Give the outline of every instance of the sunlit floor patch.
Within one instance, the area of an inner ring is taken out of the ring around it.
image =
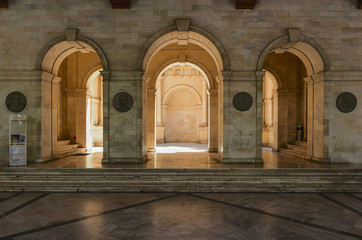
[[[173,153],[192,152],[206,152],[208,148],[208,146],[207,144],[187,143],[168,143],[164,144],[160,144],[156,146],[156,152],[159,153]]]
[[[103,152],[103,147],[92,147],[91,153],[99,152]]]

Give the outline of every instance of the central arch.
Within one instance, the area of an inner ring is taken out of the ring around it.
[[[144,53],[142,64],[142,70],[144,71],[143,82],[143,138],[142,145],[143,155],[147,155],[147,152],[151,152],[155,151],[156,143],[156,95],[162,93],[157,93],[157,85],[161,76],[169,69],[176,66],[187,66],[192,67],[198,70],[206,80],[207,85],[208,101],[208,150],[211,152],[219,152],[222,148],[221,144],[223,119],[222,114],[222,86],[223,82],[222,71],[228,69],[226,57],[220,43],[214,38],[208,39],[211,35],[200,29],[192,27],[184,31],[178,31],[177,27],[173,28],[171,27],[169,32],[161,31],[151,38],[153,43],[148,42],[149,46]],[[206,104],[201,101],[195,101],[195,104]],[[191,89],[189,94],[196,96],[195,91],[193,95]],[[207,37],[198,32],[206,33]]]

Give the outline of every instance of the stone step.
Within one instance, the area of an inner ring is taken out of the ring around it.
[[[186,192],[282,192],[340,192],[345,191],[362,192],[362,169],[239,169],[118,169],[50,169],[4,168],[0,170],[0,191],[44,191],[67,192]]]
[[[57,142],[57,146],[60,146],[69,145],[71,140],[58,140]]]
[[[306,147],[307,147],[307,142],[305,141],[295,141],[294,144],[295,145]]]
[[[295,145],[291,144],[287,144],[287,149],[295,150],[297,151],[306,153],[307,151],[307,150],[306,146]]]
[[[62,140],[57,142],[57,146],[56,153],[54,157],[57,159],[58,159],[69,156],[75,154],[77,154],[79,150],[78,149],[79,144],[70,144],[70,140]]]
[[[306,153],[307,152],[302,152],[295,150],[287,149],[283,148],[279,148],[278,151],[282,153],[298,157],[303,158],[305,157]]]

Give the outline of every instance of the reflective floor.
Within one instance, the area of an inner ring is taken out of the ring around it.
[[[331,239],[339,240],[348,239],[362,239],[362,193],[252,193],[212,194],[188,193],[184,194],[154,193],[0,193],[0,239],[65,239],[69,240],[76,239],[120,239],[124,240],[149,239],[165,240],[190,239],[239,239],[254,240],[291,239],[295,240],[304,239],[314,239],[318,240]]]
[[[102,164],[101,161],[104,154],[97,148],[93,153],[86,155],[72,156],[57,160],[38,164],[30,164],[26,167],[45,168],[262,168],[266,169],[285,168],[362,168],[362,164],[339,164],[317,163],[308,161],[301,158],[275,152],[265,149],[263,153],[264,164],[225,164],[218,162],[216,153],[208,153],[206,144],[180,143],[161,144],[157,146],[157,152],[148,154],[149,159],[146,163],[140,164]]]

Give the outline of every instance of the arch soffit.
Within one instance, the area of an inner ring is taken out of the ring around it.
[[[269,66],[268,65],[264,65],[263,70],[264,70],[268,72],[272,75],[272,80],[274,83],[276,87],[276,89],[283,88],[282,82],[279,77],[277,73]]]
[[[192,87],[188,85],[181,84],[179,85],[174,86],[168,90],[167,91],[164,95],[162,99],[162,103],[163,105],[167,104],[167,102],[170,96],[177,91],[181,90],[185,90],[184,89],[191,93],[195,100],[198,105],[199,105],[202,103],[200,94],[199,94],[197,90]]]
[[[297,56],[304,63],[309,77],[320,72],[323,72],[328,64],[326,56],[320,46],[314,41],[303,36],[300,36],[299,41],[295,43],[291,43],[288,36],[283,36],[276,39],[269,43],[267,47],[263,50],[260,56],[258,61],[257,70],[260,71],[264,68],[264,62],[267,55],[271,52],[279,48],[283,50],[287,51]],[[289,47],[282,47],[288,45],[286,44],[290,44]]]
[[[190,66],[197,69],[202,74],[206,81],[208,86],[208,89],[213,89],[215,88],[215,84],[211,75],[203,65],[191,59],[187,59],[187,61],[185,62],[179,62],[179,59],[173,59],[164,64],[160,68],[156,73],[154,78],[151,79],[155,79],[153,83],[152,81],[150,86],[155,87],[157,82],[160,78],[163,73],[169,69],[175,66],[185,64],[183,65]]]
[[[73,53],[77,51],[86,52],[91,51],[96,52],[100,59],[102,63],[102,67],[104,71],[109,71],[108,63],[107,59],[103,51],[94,41],[87,37],[78,34],[75,41],[67,41],[65,36],[61,36],[54,39],[49,42],[43,49],[38,57],[36,65],[36,69],[46,71],[55,75],[57,75],[58,68],[63,60],[68,56]]]
[[[101,72],[98,72],[103,70],[103,69],[102,65],[99,65],[95,67],[90,70],[82,80],[81,84],[81,88],[88,88],[89,82],[89,81]]]
[[[227,57],[226,52],[219,41],[212,35],[206,31],[200,28],[194,26],[190,26],[189,32],[178,32],[175,26],[170,26],[158,32],[151,37],[143,46],[139,55],[137,62],[137,68],[146,71],[147,67],[150,62],[152,58],[159,50],[168,45],[177,42],[180,34],[188,33],[188,41],[199,46],[208,52],[213,59],[218,67],[218,71],[225,71],[229,69],[229,62]]]

